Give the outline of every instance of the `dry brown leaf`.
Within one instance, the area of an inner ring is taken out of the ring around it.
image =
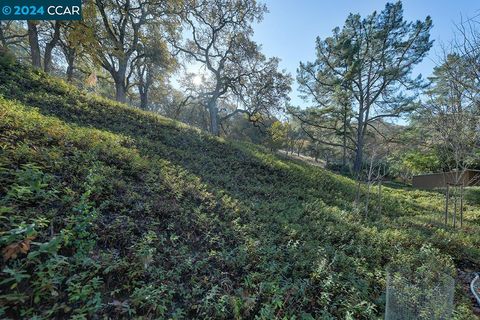
[[[5,261],[7,261],[10,259],[16,259],[19,253],[23,253],[25,254],[30,250],[30,246],[31,242],[35,237],[31,236],[23,240],[16,243],[11,244],[5,247],[2,251],[3,256]]]

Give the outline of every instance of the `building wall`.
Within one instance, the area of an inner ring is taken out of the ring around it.
[[[418,175],[413,177],[412,182],[413,187],[423,189],[428,189],[441,188],[446,187],[447,184],[455,184],[456,176],[455,172],[448,172],[446,173],[440,173],[432,174]],[[475,171],[469,170],[465,172],[462,178],[459,182],[465,186],[480,186],[480,171]]]

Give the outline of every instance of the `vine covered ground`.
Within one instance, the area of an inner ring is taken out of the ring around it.
[[[2,56],[0,62],[0,241],[2,251],[0,286],[0,318],[109,318],[222,319],[380,319],[384,311],[386,267],[397,256],[414,255],[427,243],[436,254],[452,258],[456,265],[480,266],[480,207],[473,202],[467,202],[463,230],[442,227],[442,194],[417,190],[385,188],[381,201],[372,197],[368,218],[354,207],[355,182],[321,168],[282,158],[259,146],[216,138],[187,126],[148,112],[144,112],[88,94],[43,73],[23,66]],[[467,293],[458,285],[455,297],[455,318],[474,319]]]

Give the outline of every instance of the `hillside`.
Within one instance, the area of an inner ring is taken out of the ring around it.
[[[334,319],[338,318],[361,319],[381,318],[384,311],[386,265],[398,254],[416,254],[425,242],[452,257],[459,268],[480,266],[480,208],[467,204],[464,232],[442,227],[442,198],[439,194],[385,188],[381,214],[376,213],[379,203],[374,197],[370,204],[372,213],[367,217],[354,209],[355,182],[320,168],[281,158],[258,146],[220,139],[165,118],[115,103],[78,90],[58,80],[0,57],[0,238],[3,256],[0,283],[0,317],[5,318],[73,318],[130,317],[186,319],[199,318]],[[458,319],[472,319],[468,297],[459,284],[456,293],[456,315]]]

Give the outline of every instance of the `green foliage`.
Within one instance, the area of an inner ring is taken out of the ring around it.
[[[16,60],[15,55],[12,53],[7,49],[3,47],[0,47],[0,65],[4,66],[8,66],[14,64]]]
[[[277,150],[283,147],[287,141],[287,137],[289,128],[288,129],[288,124],[284,124],[280,121],[276,121],[272,123],[272,124],[268,129],[268,137],[266,142],[267,146],[269,146],[271,150]]]
[[[408,171],[409,169],[412,173],[417,174],[428,172],[431,172],[435,170],[439,167],[439,160],[436,155],[428,152],[422,152],[418,151],[416,152],[411,152],[406,154],[403,158],[403,164]]]
[[[413,254],[409,254],[403,253],[394,259],[388,268],[393,272],[400,270],[410,270],[405,273],[412,277],[412,280],[424,281],[425,280],[433,280],[425,278],[434,278],[440,275],[447,275],[451,277],[455,277],[455,268],[453,262],[450,257],[444,256],[439,250],[428,245],[423,245],[417,253]],[[422,279],[414,279],[417,273],[422,273]]]
[[[304,110],[290,110],[302,122],[309,137],[320,143],[349,150],[354,153],[353,171],[355,175],[359,174],[366,161],[367,141],[371,134],[379,133],[383,137],[381,124],[388,119],[410,114],[418,106],[414,102],[417,97],[415,90],[426,86],[421,77],[413,77],[412,73],[416,64],[420,63],[432,46],[430,35],[432,20],[428,15],[424,21],[408,21],[404,19],[402,2],[387,3],[382,11],[373,13],[365,17],[350,12],[343,26],[334,28],[331,36],[323,39],[316,37],[316,59],[312,62],[301,62],[297,71],[297,79],[301,96],[308,102],[314,103],[312,107]]]
[[[467,203],[473,206],[475,206],[480,205],[480,187],[471,187],[465,189],[465,199]]]
[[[423,150],[411,150],[409,151],[401,150],[388,159],[390,174],[396,177],[400,177],[406,180],[410,180],[414,175],[432,172],[436,172],[441,169],[440,160],[436,153]]]
[[[355,183],[349,179],[318,168],[282,159],[258,146],[219,139],[173,121],[89,95],[41,73],[18,65],[0,67],[0,205],[0,242],[3,256],[0,279],[0,315],[4,318],[161,318],[184,319],[198,318],[329,319],[341,318],[360,319],[380,318],[384,310],[385,270],[393,255],[416,253],[425,241],[456,261],[480,264],[480,230],[478,226],[478,207],[470,206],[465,213],[463,232],[438,227],[442,214],[442,197],[434,193],[383,188],[382,215],[371,214],[368,221],[359,216],[354,207]],[[472,316],[468,309],[459,306],[458,313]],[[371,199],[371,213],[378,205],[378,199]]]

